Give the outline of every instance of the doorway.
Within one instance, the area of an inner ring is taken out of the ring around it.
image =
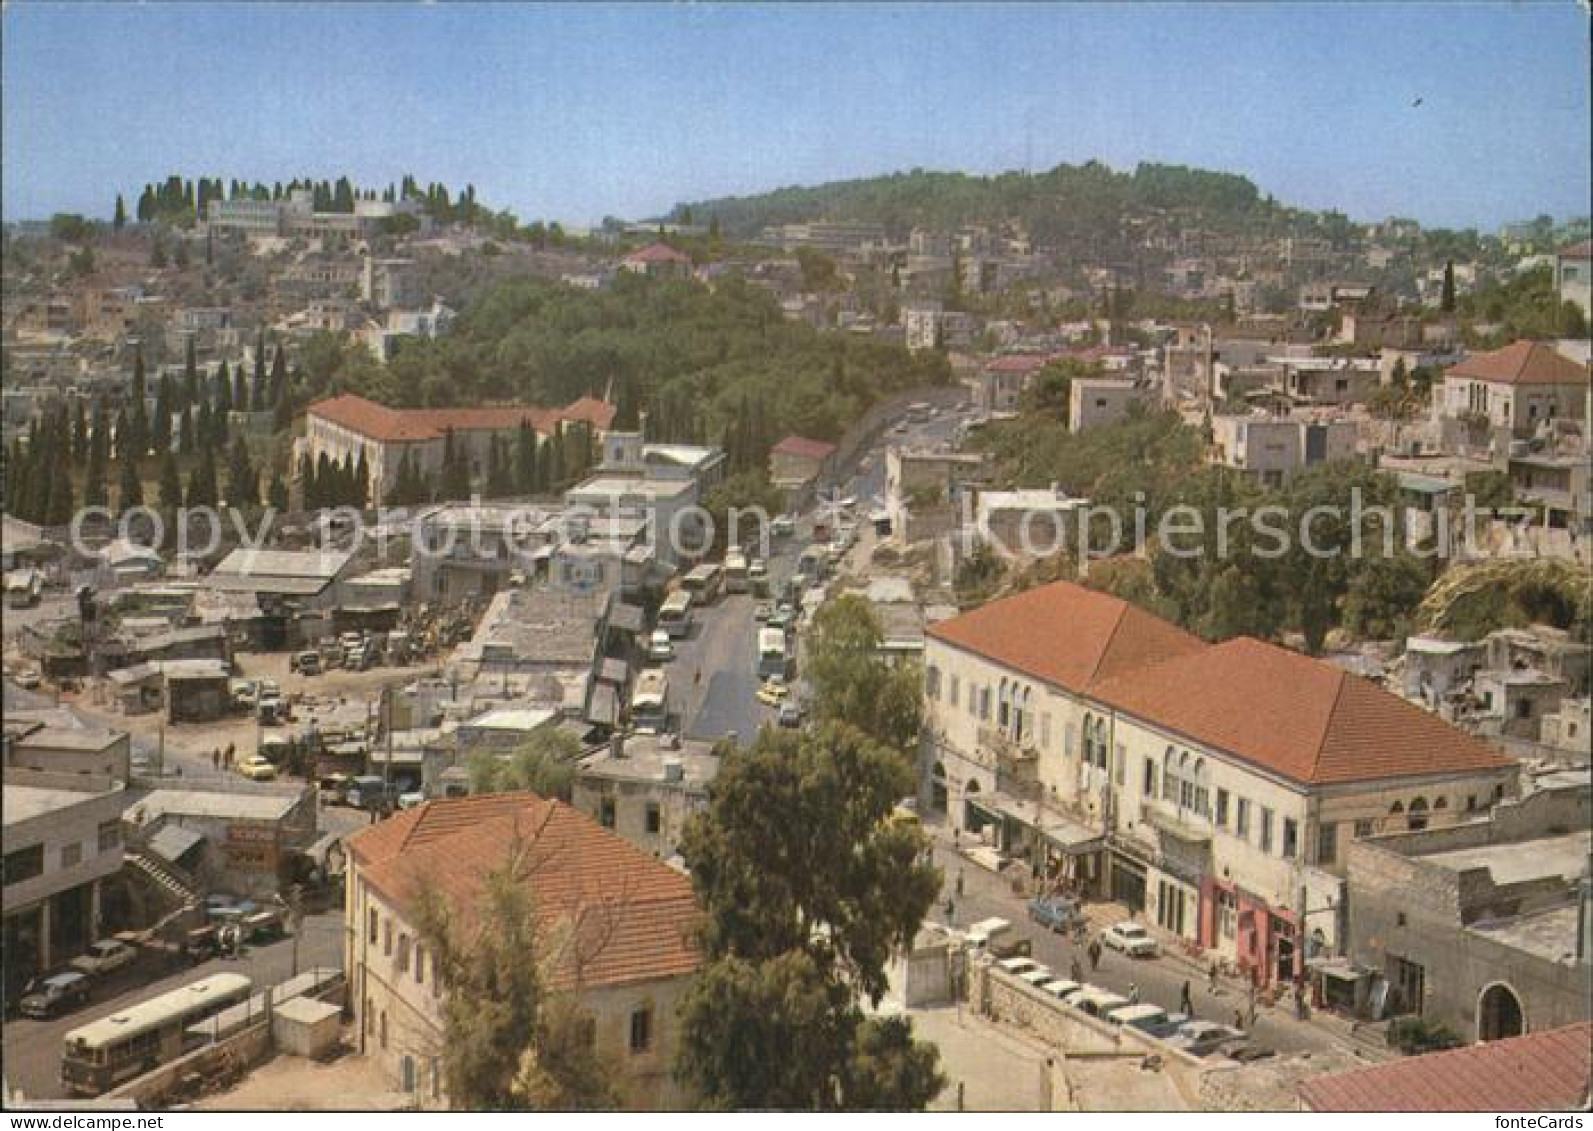
[[[1479,1001],[1478,1018],[1478,1040],[1484,1042],[1504,1039],[1521,1035],[1524,1031],[1524,1017],[1522,1007],[1518,997],[1510,987],[1502,983],[1494,983],[1484,990]]]

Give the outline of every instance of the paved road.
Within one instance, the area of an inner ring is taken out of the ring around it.
[[[1060,979],[1070,977],[1071,964],[1077,960],[1087,981],[1127,996],[1131,987],[1137,986],[1142,1001],[1162,1006],[1169,1012],[1177,1011],[1182,985],[1190,983],[1196,1017],[1233,1025],[1235,1010],[1246,1006],[1246,994],[1236,983],[1224,982],[1215,996],[1207,991],[1207,977],[1167,955],[1154,959],[1132,959],[1111,950],[1104,950],[1099,969],[1091,970],[1085,946],[1066,939],[1029,921],[1026,898],[1014,895],[1008,881],[954,853],[937,828],[935,859],[947,879],[942,899],[953,898],[955,926],[964,927],[990,916],[1005,918],[1033,941],[1033,959],[1050,967]],[[1260,1008],[1252,1038],[1259,1044],[1284,1052],[1308,1051],[1339,1047],[1338,1037],[1322,1028],[1293,1018],[1292,1006]],[[944,902],[932,911],[930,919],[945,923]],[[964,881],[962,898],[955,897],[955,884],[960,872]]]
[[[68,1031],[214,973],[229,971],[245,973],[254,980],[257,989],[286,980],[293,972],[293,939],[284,939],[267,945],[247,948],[241,959],[215,959],[195,967],[183,966],[151,977],[134,975],[119,984],[116,995],[65,1016],[43,1021],[16,1018],[7,1021],[2,1032],[6,1081],[31,1098],[60,1098],[59,1065],[64,1036]],[[339,910],[305,917],[298,957],[300,971],[316,966],[343,967],[343,913]]]

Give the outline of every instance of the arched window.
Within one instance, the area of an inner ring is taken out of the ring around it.
[[[1010,692],[1008,682],[1003,678],[999,685],[997,716],[996,722],[999,729],[1005,731],[1009,724],[1010,710]]]
[[[1178,792],[1178,778],[1175,767],[1175,749],[1169,745],[1164,752],[1163,765],[1162,799],[1176,803]]]
[[[1410,804],[1407,822],[1408,828],[1412,831],[1418,831],[1426,828],[1428,823],[1428,806],[1424,797],[1417,797]]]
[[[1434,801],[1433,806],[1434,811],[1443,810],[1448,808],[1447,798],[1443,797],[1439,797]]]

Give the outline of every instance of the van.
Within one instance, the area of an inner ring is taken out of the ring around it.
[[[1146,1003],[1140,1003],[1117,1009],[1108,1014],[1106,1019],[1112,1024],[1124,1028],[1132,1028],[1153,1035],[1160,1030],[1167,1018],[1165,1010],[1158,1006]]]
[[[1026,956],[1032,953],[1030,940],[1015,934],[1009,921],[993,917],[973,924],[967,930],[965,936],[969,946],[974,951],[988,953],[995,958],[1007,958],[1015,956]]]

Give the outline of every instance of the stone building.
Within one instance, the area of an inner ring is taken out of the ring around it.
[[[689,938],[696,915],[689,880],[567,805],[522,792],[430,801],[348,838],[346,967],[360,1055],[375,1059],[385,1077],[432,1108],[446,1105],[442,1068],[444,986],[419,925],[419,901],[428,890],[440,898],[455,918],[474,916],[487,873],[513,865],[534,896],[541,953],[525,957],[545,962],[547,986],[556,995],[573,995],[598,1056],[605,1061],[627,1107],[645,1110],[678,1108],[684,1099],[671,1073],[679,1037],[678,1004],[701,959]]]

